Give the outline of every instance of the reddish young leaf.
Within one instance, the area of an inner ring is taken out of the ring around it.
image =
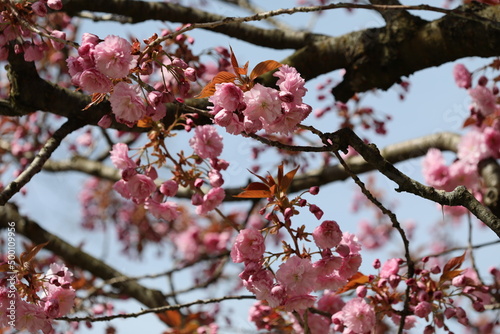
[[[258,63],[252,71],[250,75],[250,80],[252,81],[259,76],[266,73],[270,71],[272,71],[282,66],[282,64],[276,61],[272,60],[269,60]]]
[[[45,242],[45,243],[34,246],[32,249],[22,253],[20,257],[21,263],[25,263],[31,261],[42,248],[46,246],[49,242]]]
[[[177,329],[181,329],[180,328],[182,324],[182,318],[180,312],[177,310],[168,310],[162,313],[158,313],[158,316],[162,322],[163,322],[169,326]]]
[[[267,198],[272,196],[268,186],[265,184],[258,182],[252,182],[239,194],[234,196],[234,197],[239,198]]]
[[[369,277],[365,275],[360,272],[358,272],[352,276],[349,280],[347,284],[341,289],[337,290],[336,294],[340,294],[347,291],[352,290],[356,288],[361,285],[365,284],[369,282]]]
[[[291,184],[295,175],[297,172],[300,166],[298,166],[293,170],[288,172],[282,179],[280,183],[280,188],[282,192],[286,192]]]
[[[147,116],[142,119],[138,121],[137,126],[143,128],[151,128],[153,126],[153,122],[151,117],[150,117]]]
[[[445,265],[443,269],[443,271],[439,281],[441,283],[452,280],[455,277],[462,273],[464,271],[458,269],[462,264],[465,258],[466,251],[461,256],[455,257],[450,259]]]
[[[217,74],[202,90],[196,97],[197,98],[204,98],[212,96],[215,93],[216,89],[216,84],[232,82],[234,82],[236,78],[236,75],[232,73],[226,71],[222,71]]]
[[[467,127],[468,126],[476,124],[477,120],[476,119],[472,117],[468,117],[464,122],[463,124],[463,128]]]

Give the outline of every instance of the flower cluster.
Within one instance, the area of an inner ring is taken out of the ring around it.
[[[72,308],[74,304],[75,294],[75,290],[71,287],[72,275],[64,265],[50,264],[50,268],[45,275],[36,274],[31,276],[32,283],[28,286],[24,285],[18,276],[15,283],[16,289],[11,289],[7,288],[4,279],[0,288],[0,326],[5,327],[11,326],[20,331],[25,330],[31,333],[38,333],[40,329],[44,334],[53,333],[52,323],[55,318],[65,316]],[[14,317],[11,309],[13,304],[14,308]]]
[[[56,39],[63,40],[66,38],[65,32],[55,29],[50,29],[49,42],[45,42],[36,34],[25,28],[27,26],[31,26],[37,18],[47,17],[48,9],[57,10],[62,9],[62,0],[40,0],[33,2],[23,1],[19,4],[15,6],[12,5],[0,4],[0,60],[7,60],[9,53],[9,42],[15,41],[17,42],[14,46],[14,52],[17,54],[23,54],[25,61],[29,62],[42,59],[45,51],[52,47],[56,50],[62,49],[64,45]],[[25,26],[19,25],[19,20],[24,21]],[[12,13],[15,9],[16,13]]]
[[[274,74],[278,79],[277,83],[279,90],[256,83],[252,88],[245,92],[238,86],[232,82],[217,84],[215,92],[208,100],[214,104],[210,111],[214,118],[215,124],[225,127],[230,134],[253,133],[263,129],[268,133],[278,133],[287,134],[293,132],[299,123],[305,119],[311,111],[311,107],[301,101],[307,90],[304,86],[305,82],[296,69],[287,65],[283,65]]]
[[[245,269],[240,275],[244,285],[250,292],[254,293],[259,300],[265,300],[271,308],[280,307],[288,311],[304,310],[313,305],[316,299],[312,292],[326,289],[334,291],[344,286],[350,277],[356,273],[361,263],[361,258],[359,254],[360,247],[353,236],[348,233],[342,234],[336,222],[326,220],[312,233],[316,244],[321,250],[321,259],[314,261],[309,257],[302,257],[298,255],[289,256],[279,267],[275,274],[265,265],[266,261],[264,255],[266,249],[263,236],[257,229],[249,228],[240,231],[232,247],[231,254],[233,262],[245,264]]]

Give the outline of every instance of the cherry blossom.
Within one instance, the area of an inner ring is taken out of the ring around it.
[[[242,262],[246,262],[259,261],[264,253],[265,250],[264,239],[261,233],[257,230],[253,228],[248,228],[240,231],[235,241],[231,250],[231,257],[233,261],[237,263]]]
[[[203,125],[195,128],[195,132],[194,137],[189,140],[190,145],[198,156],[203,159],[216,159],[221,153],[223,149],[222,137],[218,135],[217,131],[214,126],[208,125]]]
[[[135,64],[135,60],[131,54],[131,44],[121,37],[110,35],[105,38],[104,41],[98,44],[94,47],[93,54],[96,66],[99,71],[111,78],[116,78],[116,79],[124,77],[128,75],[129,71]]]

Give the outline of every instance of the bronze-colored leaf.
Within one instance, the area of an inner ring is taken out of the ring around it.
[[[280,188],[282,192],[286,192],[291,184],[295,175],[297,172],[300,166],[297,166],[296,168],[291,171],[288,172],[283,178],[280,185]]]
[[[32,249],[22,253],[20,257],[21,263],[23,263],[23,264],[32,260],[41,249],[46,246],[49,242],[48,241],[44,243],[34,246]]]
[[[216,84],[232,82],[234,82],[236,78],[236,75],[232,73],[225,71],[221,71],[208,83],[196,97],[197,98],[204,98],[212,96],[215,93],[216,89]]]
[[[278,68],[282,66],[282,64],[276,61],[272,60],[269,60],[258,63],[252,71],[250,75],[250,80],[253,80],[252,81],[259,76],[266,73],[270,71],[276,70]]]
[[[356,288],[361,285],[365,284],[369,282],[369,277],[365,275],[360,272],[358,272],[352,276],[344,287],[340,289],[335,293],[340,294],[347,291],[352,290]]]

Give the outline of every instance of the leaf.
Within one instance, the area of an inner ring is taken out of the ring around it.
[[[236,69],[237,68],[239,68],[239,65],[233,51],[231,45],[230,47],[230,55],[231,63],[232,67]]]
[[[245,75],[247,74],[249,62],[247,61],[244,66],[243,68],[238,67],[234,68],[235,73],[237,73],[239,75]]]
[[[225,71],[221,71],[208,83],[196,97],[197,98],[204,98],[212,96],[215,93],[216,89],[216,84],[232,82],[234,82],[236,78],[236,75],[232,73]]]
[[[441,283],[452,280],[455,277],[461,274],[464,271],[458,269],[462,264],[465,258],[466,252],[464,252],[461,256],[455,257],[450,259],[445,265],[443,269],[443,271],[439,281]]]
[[[352,290],[356,288],[361,285],[365,284],[369,282],[369,277],[365,275],[360,272],[358,272],[352,276],[344,287],[339,290],[336,291],[336,294],[340,294],[350,290]]]
[[[280,183],[280,188],[282,192],[286,192],[289,187],[291,184],[295,175],[297,172],[300,166],[297,166],[294,170],[290,171],[283,177],[281,182]]]
[[[142,119],[138,121],[137,126],[141,128],[151,128],[153,126],[153,122],[151,117],[150,117],[147,116]]]
[[[162,313],[158,313],[158,317],[166,324],[170,327],[176,328],[178,329],[181,327],[182,323],[182,318],[180,312],[177,310],[168,310]]]
[[[471,117],[470,117],[466,119],[463,124],[463,128],[467,127],[468,126],[476,124],[477,120],[475,118]]]
[[[47,242],[35,246],[30,250],[22,253],[20,257],[21,263],[23,263],[23,264],[32,260],[41,249],[46,246],[49,242],[47,240]]]
[[[241,198],[267,198],[272,196],[272,194],[269,189],[269,188],[266,184],[258,182],[251,182],[244,190],[244,191],[237,195],[236,195],[232,197]]]
[[[276,61],[272,60],[269,60],[258,63],[252,71],[250,75],[250,80],[252,81],[259,76],[266,73],[274,70],[282,66],[282,64]]]
[[[464,252],[461,256],[455,257],[450,259],[446,264],[443,269],[443,273],[445,272],[454,270],[459,268],[462,264],[465,258],[466,252]]]

